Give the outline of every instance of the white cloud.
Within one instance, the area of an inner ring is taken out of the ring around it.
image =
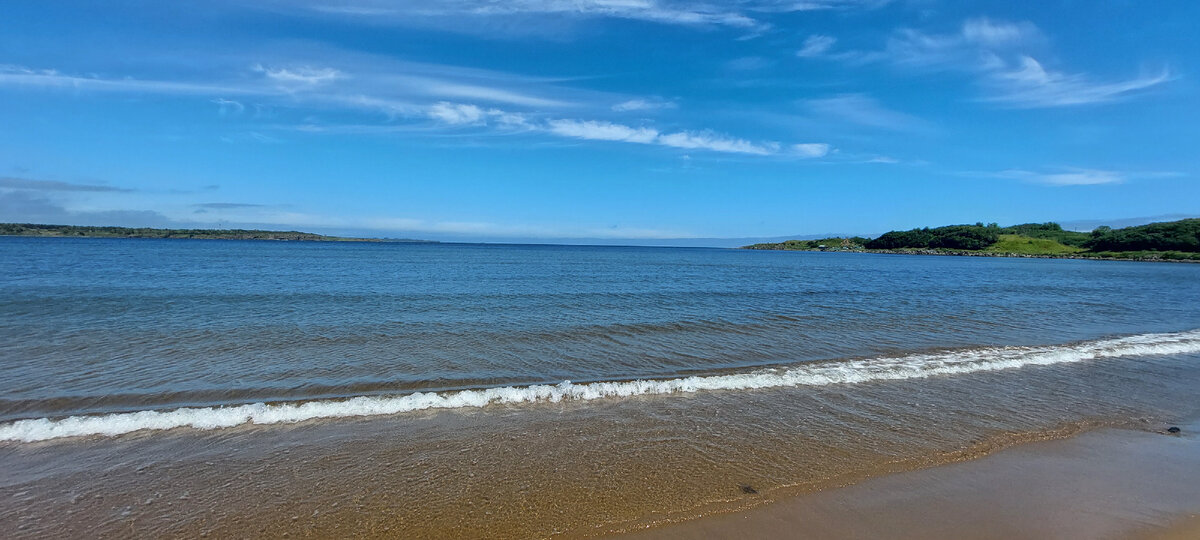
[[[445,102],[440,102],[430,107],[427,114],[432,118],[447,124],[456,125],[461,125],[482,124],[486,117],[486,112],[479,107],[474,105],[456,104]]]
[[[722,8],[719,4],[666,0],[510,0],[502,2],[491,0],[453,0],[393,2],[389,0],[351,0],[334,5],[324,1],[307,3],[307,9],[328,13],[388,20],[409,24],[420,23],[422,19],[513,16],[526,15],[544,15],[625,19],[684,26],[725,26],[737,28],[753,28],[761,26],[759,22],[744,13]],[[295,3],[276,2],[287,8],[296,8]]]
[[[1090,104],[1114,101],[1170,80],[1170,74],[1165,70],[1159,73],[1115,82],[1095,82],[1082,75],[1048,71],[1034,58],[1026,56],[1021,58],[1019,66],[991,74],[988,83],[998,91],[989,100],[1023,108],[1053,107]]]
[[[1069,168],[1051,172],[1040,172],[1018,169],[1012,169],[993,174],[992,176],[1021,180],[1029,182],[1055,186],[1069,186],[1123,183],[1127,180],[1126,175],[1120,172],[1104,170],[1073,168]]]
[[[816,57],[825,53],[836,43],[836,39],[830,36],[820,35],[811,35],[805,41],[801,49],[796,54],[801,57]]]
[[[82,76],[64,74],[54,69],[33,69],[22,66],[0,65],[0,85],[36,88],[59,88],[77,90],[120,92],[144,92],[164,94],[208,95],[255,94],[266,94],[274,91],[242,85],[153,80],[139,79],[130,77],[114,78],[105,78],[94,75]]]
[[[660,135],[656,141],[660,144],[672,147],[688,149],[702,149],[721,152],[750,154],[755,155],[771,155],[778,151],[778,143],[769,142],[765,143],[754,143],[742,139],[730,138],[707,132],[689,132],[688,131]]]
[[[986,71],[996,67],[1002,61],[1001,57],[1019,49],[1027,49],[1041,45],[1044,39],[1039,29],[1029,22],[1016,23],[997,21],[984,18],[966,20],[955,34],[929,34],[913,29],[901,29],[888,39],[885,49],[881,53],[865,54],[864,60],[884,60],[899,66],[912,68],[972,71]]]
[[[658,99],[645,99],[639,98],[625,101],[612,106],[612,110],[616,112],[647,111],[665,109],[672,109],[677,106],[674,102]]]
[[[271,68],[259,64],[254,66],[255,71],[262,73],[268,78],[279,83],[287,85],[317,85],[331,82],[344,77],[343,73],[336,69],[330,68],[315,68],[307,66],[302,66],[291,68]]]
[[[987,94],[982,100],[1024,108],[1037,108],[1092,104],[1114,101],[1171,80],[1166,68],[1159,73],[1122,80],[1100,82],[1085,74],[1071,74],[1047,69],[1033,56],[1044,49],[1047,41],[1038,28],[1031,23],[999,21],[985,18],[965,20],[958,32],[946,34],[930,34],[911,29],[898,30],[890,39],[882,52],[848,53],[836,57],[855,62],[885,61],[901,68],[929,71],[955,71],[973,75]]]
[[[829,153],[832,149],[831,145],[823,143],[803,143],[793,145],[792,149],[795,154],[803,158],[816,158],[823,157]]]
[[[547,132],[568,137],[595,140],[616,141],[646,144],[655,142],[659,135],[657,130],[646,128],[637,128],[608,122],[569,120],[560,119],[547,122]]]
[[[720,9],[716,6],[696,3],[661,2],[654,0],[515,0],[506,2],[459,2],[474,5],[468,12],[487,15],[525,13],[566,14],[632,19],[668,24],[689,25],[722,25],[747,28],[759,25],[754,19],[740,13]]]
[[[471,125],[480,126],[491,124],[506,128],[530,128],[529,120],[526,115],[493,108],[485,109],[475,105],[445,102],[439,102],[427,108],[425,114],[432,119],[448,125],[461,126],[467,126]]]
[[[392,59],[334,52],[314,56],[333,56],[327,62],[341,64],[340,68],[326,67],[275,67],[260,63],[221,72],[194,72],[192,76],[175,80],[142,79],[128,76],[72,75],[57,71],[0,65],[0,85],[31,88],[61,88],[76,91],[146,93],[169,95],[202,95],[219,105],[223,115],[244,113],[244,101],[234,101],[240,96],[279,97],[278,103],[257,103],[256,109],[265,106],[373,109],[394,117],[424,113],[428,102],[457,100],[487,102],[533,108],[554,108],[574,105],[572,101],[543,95],[575,96],[590,101],[612,98],[608,95],[557,87],[544,80],[484,70],[398,61]]]
[[[451,125],[486,125],[493,124],[503,127],[518,127],[564,137],[587,140],[648,144],[687,149],[696,149],[727,153],[734,153],[766,156],[779,153],[780,145],[775,142],[753,142],[705,131],[700,132],[686,131],[663,133],[653,127],[637,127],[600,120],[561,119],[536,120],[524,115],[510,113],[496,109],[483,109],[477,106],[442,102],[430,107],[427,113],[429,117]],[[795,146],[793,153],[801,157],[818,157],[828,152],[831,147],[824,144],[810,143]]]
[[[248,79],[245,72],[229,74],[227,84],[218,84],[70,76],[50,70],[41,71],[0,65],[0,85],[19,85],[129,92],[156,92],[162,94],[209,94],[211,102],[218,104],[225,113],[245,112],[243,103],[217,95],[260,95],[264,102],[255,106],[303,107],[384,112],[394,123],[372,127],[347,123],[348,129],[328,128],[309,120],[291,129],[314,133],[394,133],[413,128],[395,121],[427,118],[448,126],[477,126],[536,132],[580,139],[612,141],[763,156],[780,154],[781,144],[770,141],[754,141],[722,135],[708,130],[684,130],[664,134],[654,127],[634,127],[598,119],[547,118],[546,111],[513,111],[436,99],[448,95],[463,95],[487,101],[505,101],[519,104],[551,106],[566,105],[563,101],[542,99],[503,88],[494,88],[471,84],[470,79],[495,80],[504,83],[526,84],[530,82],[501,74],[436,66],[415,65],[420,68],[443,76],[390,76],[377,66],[370,70],[300,67],[277,68],[256,64],[249,69],[264,76]],[[675,107],[674,103],[657,98],[628,100],[616,105],[617,112]],[[240,140],[266,141],[266,135],[243,135]]]
[[[871,9],[875,9],[889,4],[893,0],[765,0],[756,4],[751,8],[755,11],[780,12],[794,12],[828,10]]]
[[[960,32],[964,41],[989,46],[1004,46],[1012,44],[1020,44],[1040,37],[1040,33],[1035,26],[1027,22],[1021,23],[999,22],[986,18],[978,18],[965,21]]]
[[[498,103],[534,107],[561,107],[567,104],[562,101],[533,96],[510,90],[464,83],[452,83],[428,80],[414,81],[409,82],[417,82],[422,92],[427,94],[446,98],[480,100]]]

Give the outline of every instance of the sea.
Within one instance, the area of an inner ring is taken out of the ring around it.
[[[1108,425],[1153,430],[1200,416],[1200,264],[677,248],[363,242],[314,242],[2,237],[0,255],[0,532],[14,538],[185,537],[575,538],[601,536],[742,509],[875,476],[977,457],[1025,441],[1062,437]]]

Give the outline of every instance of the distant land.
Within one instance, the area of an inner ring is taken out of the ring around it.
[[[101,226],[79,226],[34,224],[0,223],[0,236],[51,237],[125,238],[182,239],[298,241],[313,242],[390,242],[413,243],[437,243],[425,240],[378,238],[358,238],[331,236],[295,231],[279,231],[244,229],[182,229],[136,228]]]
[[[1002,227],[996,224],[956,225],[888,232],[873,239],[861,237],[838,237],[810,240],[791,240],[775,243],[761,243],[743,246],[743,250],[836,251],[944,255],[1031,257],[1056,258],[1089,258],[1168,261],[1200,261],[1200,219],[1185,219],[1116,229],[1102,225],[1088,233],[1065,230],[1057,223],[1034,223]]]

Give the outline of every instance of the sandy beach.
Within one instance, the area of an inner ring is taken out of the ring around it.
[[[808,494],[736,513],[719,515],[615,537],[634,539],[740,538],[810,538],[833,539],[874,538],[913,539],[942,538],[977,539],[1042,538],[1073,539],[1120,538],[1172,539],[1200,538],[1200,422],[1191,422],[1177,435],[1122,429],[1100,429],[1067,439],[1024,444],[978,459],[870,479],[852,486]]]

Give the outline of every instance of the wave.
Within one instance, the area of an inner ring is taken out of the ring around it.
[[[216,407],[188,407],[162,411],[155,410],[87,416],[27,419],[0,425],[0,441],[33,442],[84,436],[115,436],[142,430],[165,430],[188,427],[205,431],[249,424],[297,423],[308,420],[389,415],[429,409],[481,408],[489,405],[605,399],[636,396],[842,384],[934,377],[1019,368],[1023,366],[1071,363],[1097,359],[1195,353],[1200,352],[1200,329],[1183,332],[1148,334],[1051,346],[1019,347],[991,347],[899,356],[812,363],[738,373],[692,376],[681,378],[605,382],[542,384],[440,392],[417,392],[401,396],[383,397],[363,396],[339,400],[319,400],[300,403],[261,403]]]

